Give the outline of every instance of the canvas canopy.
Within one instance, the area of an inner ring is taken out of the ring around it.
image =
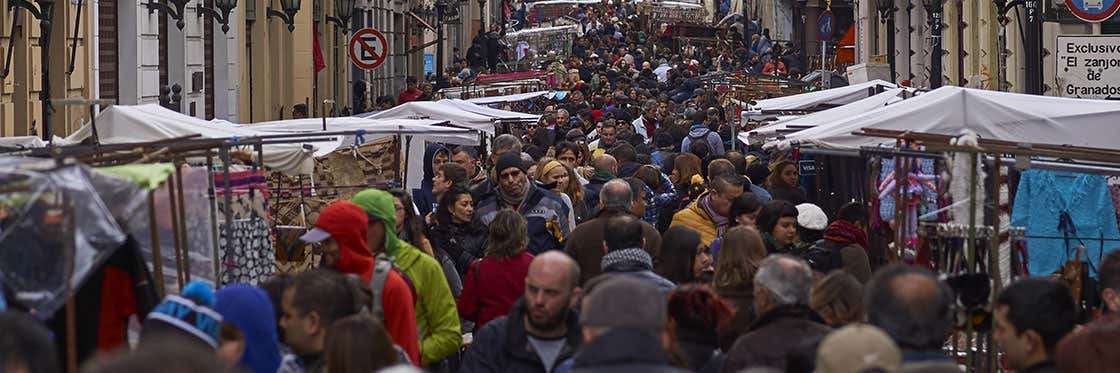
[[[444,122],[434,120],[404,119],[379,120],[354,117],[339,117],[337,118],[327,118],[327,131],[366,131],[359,140],[357,135],[348,135],[335,142],[320,144],[315,153],[316,157],[323,156],[351,143],[377,140],[386,137],[400,135],[436,142],[469,145],[477,145],[479,141],[478,131],[439,125]],[[235,126],[265,133],[306,133],[310,135],[323,130],[323,118],[307,118],[249,124],[241,124]]]
[[[873,80],[864,83],[788,96],[759,100],[752,108],[758,110],[804,110],[823,105],[845,105],[869,97],[868,89],[878,86],[883,86],[887,88],[897,88],[894,84],[881,80]]]
[[[739,139],[746,143],[753,143],[766,140],[793,132],[819,126],[826,125],[895,103],[903,100],[899,95],[906,89],[902,88],[892,88],[882,93],[842,106],[780,121],[761,127],[751,131],[739,134]]]
[[[532,121],[539,120],[540,115],[529,114],[492,108],[476,104],[468,101],[456,99],[445,99],[438,102],[447,104],[472,113],[484,115],[501,120]]]
[[[953,135],[961,135],[966,128],[987,139],[1060,145],[1069,145],[1100,148],[1115,148],[1120,142],[1120,102],[1030,95],[948,86],[906,100],[827,125],[822,125],[786,136],[786,140],[768,143],[766,147],[787,146],[792,142],[809,143],[825,148],[842,149],[854,149],[893,141],[888,139],[852,135],[853,131],[869,128]]]
[[[413,101],[374,113],[359,114],[358,117],[373,119],[425,119],[441,121],[446,121],[455,126],[463,128],[478,130],[493,135],[495,132],[494,117],[470,112],[446,103],[427,101]]]

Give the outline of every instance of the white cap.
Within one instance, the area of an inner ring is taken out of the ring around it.
[[[799,226],[807,229],[821,231],[826,229],[828,225],[828,218],[824,211],[819,207],[813,204],[808,203],[804,203],[796,206],[798,213],[797,221]]]

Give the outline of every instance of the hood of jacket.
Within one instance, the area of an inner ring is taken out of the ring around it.
[[[324,208],[315,223],[317,228],[327,231],[339,245],[340,259],[333,265],[340,272],[362,276],[365,281],[369,281],[374,265],[374,259],[367,245],[368,217],[362,207],[348,201],[336,201]]]
[[[400,243],[396,233],[396,225],[395,210],[393,202],[394,198],[391,194],[385,191],[377,189],[368,189],[356,194],[351,200],[355,204],[359,206],[366,213],[382,220],[384,227],[386,236],[385,241],[385,252],[390,256],[396,256]]]
[[[693,124],[689,130],[688,135],[692,137],[703,137],[706,141],[706,133],[712,131],[707,127],[702,124]]]
[[[435,155],[440,152],[448,153],[448,159],[450,160],[449,150],[443,145],[437,143],[427,145],[424,157],[422,189],[429,191],[431,190],[433,179],[436,173],[432,165]]]
[[[281,356],[278,348],[279,344],[273,305],[265,292],[258,288],[243,284],[232,284],[224,287],[215,292],[215,310],[222,315],[224,321],[231,323],[240,330],[245,339],[245,349],[238,364],[245,370],[254,373],[269,373],[276,372],[281,362]]]

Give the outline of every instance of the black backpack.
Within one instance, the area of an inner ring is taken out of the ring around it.
[[[822,273],[828,273],[834,270],[841,269],[844,267],[841,249],[848,244],[839,243],[822,239],[815,243],[802,254],[802,257],[814,271]]]

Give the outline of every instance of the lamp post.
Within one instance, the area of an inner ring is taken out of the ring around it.
[[[41,86],[39,94],[42,105],[41,112],[43,125],[42,140],[51,141],[52,133],[51,116],[53,112],[53,108],[50,103],[50,93],[49,70],[50,62],[49,57],[51,30],[54,8],[54,0],[36,0],[37,6],[26,0],[8,0],[8,9],[22,8],[27,10],[34,17],[39,20],[40,30],[39,41],[41,62]],[[6,67],[2,74],[6,77],[7,73]],[[9,48],[9,63],[11,60]]]
[[[150,15],[157,11],[161,11],[169,16],[176,21],[176,27],[182,31],[185,25],[183,18],[184,14],[184,9],[189,0],[165,0],[162,2],[156,2],[153,0],[145,4],[148,9]],[[172,4],[169,6],[166,2],[168,1]]]
[[[339,82],[343,69],[339,68],[339,57],[338,48],[341,38],[340,33],[348,28],[349,23],[355,8],[355,0],[334,0],[335,16],[327,16],[326,20],[334,24],[336,32],[334,36],[335,43],[332,49],[333,67],[334,72],[333,77],[333,100],[329,100],[332,104],[332,110],[337,112],[337,108],[334,104],[338,99],[340,88]],[[324,112],[324,117],[326,116],[326,112]]]
[[[942,39],[944,0],[923,0],[923,4],[927,12],[927,22],[930,28],[931,55],[929,85],[930,89],[935,89],[941,87],[943,83],[942,62],[943,51],[942,48]]]
[[[209,15],[221,24],[221,28],[224,34],[229,32],[229,17],[231,12],[237,5],[237,0],[214,0],[214,5],[217,9],[206,7],[201,4],[196,6],[197,17],[200,18],[205,15]]]
[[[289,32],[294,32],[294,19],[295,15],[300,9],[300,0],[280,0],[283,12],[275,10],[270,6],[267,10],[267,17],[275,17],[280,19],[287,24]]]
[[[451,5],[448,0],[436,0],[435,4],[437,19],[437,23],[436,38],[437,42],[436,67],[435,75],[438,82],[444,71],[444,28],[445,18],[449,12]]]
[[[895,48],[895,20],[894,13],[895,11],[894,0],[877,0],[877,8],[881,24],[886,27],[888,32],[886,33],[887,41],[887,57],[890,70],[890,81],[895,83],[896,73]]]

